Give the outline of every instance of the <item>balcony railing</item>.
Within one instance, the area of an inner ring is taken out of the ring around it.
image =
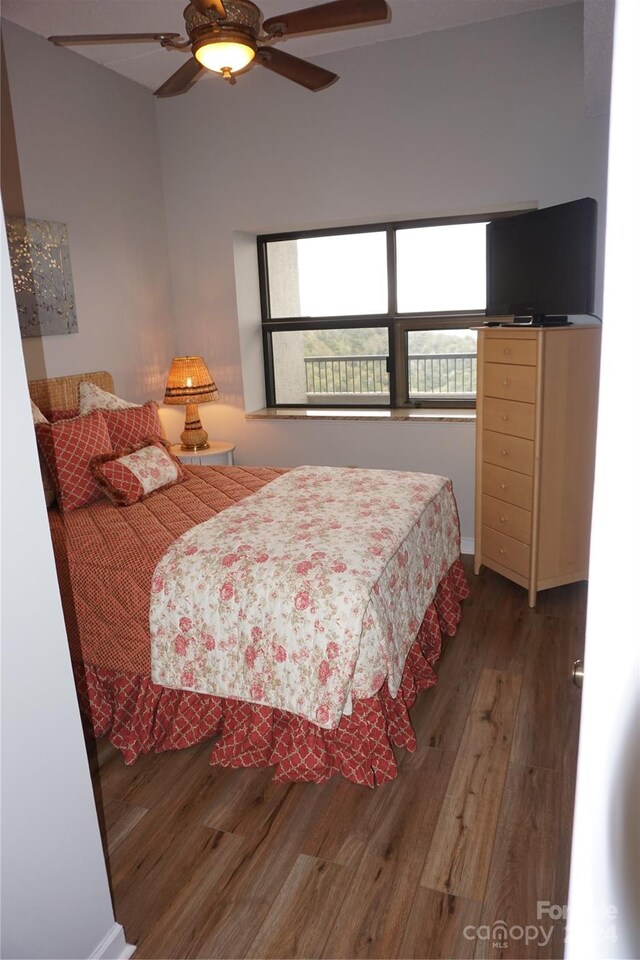
[[[389,393],[389,379],[386,356],[358,355],[357,356],[305,357],[306,388],[307,394],[366,395]],[[455,395],[459,397],[474,397],[476,390],[477,360],[476,354],[468,353],[449,354],[409,355],[409,397],[427,397],[437,395]]]
[[[305,357],[306,387],[307,393],[350,394],[366,394],[389,393],[389,375],[387,369],[387,357],[374,355],[360,355],[356,356],[324,357]]]
[[[477,357],[475,353],[465,353],[467,354],[409,355],[409,395],[455,394],[459,396],[474,396],[476,391]]]

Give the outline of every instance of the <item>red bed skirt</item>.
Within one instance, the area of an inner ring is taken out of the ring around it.
[[[375,696],[354,702],[352,716],[344,716],[335,730],[320,729],[309,721],[280,710],[232,699],[171,689],[154,684],[148,677],[77,663],[73,664],[80,706],[96,737],[105,735],[122,753],[126,764],[131,764],[143,753],[188,747],[217,736],[210,758],[210,764],[232,767],[275,766],[274,781],[327,781],[337,772],[353,782],[371,787],[396,777],[397,765],[391,745],[413,751],[417,744],[408,713],[419,691],[435,685],[437,678],[433,667],[440,655],[443,634],[454,636],[461,616],[460,602],[470,593],[460,558],[444,576],[407,657],[400,690],[393,700],[385,683]]]

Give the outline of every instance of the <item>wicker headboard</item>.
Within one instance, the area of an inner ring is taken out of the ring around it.
[[[112,393],[114,392],[114,384],[112,375],[106,371],[92,372],[49,379],[29,381],[28,385],[30,396],[36,406],[46,413],[47,411],[77,408],[78,404],[78,386],[81,381],[88,381]]]

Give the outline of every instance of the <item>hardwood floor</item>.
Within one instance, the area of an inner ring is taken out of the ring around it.
[[[486,569],[476,578],[465,558],[471,589],[457,637],[446,640],[435,687],[421,694],[412,712],[419,747],[413,755],[399,751],[399,778],[372,791],[335,778],[326,785],[274,785],[269,770],[224,770],[208,767],[209,744],[178,752],[144,757],[129,768],[106,740],[98,743],[93,762],[94,785],[117,918],[140,958],[521,958],[562,958],[564,924],[539,915],[538,901],[566,904],[581,693],[570,683],[572,661],[582,655],[587,585],[575,584],[540,594],[536,610],[529,610],[525,591]]]

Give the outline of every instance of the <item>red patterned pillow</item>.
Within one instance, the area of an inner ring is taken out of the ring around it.
[[[112,446],[106,424],[100,411],[88,415],[53,423],[40,423],[35,426],[39,446],[53,479],[59,505],[63,511],[69,511],[83,506],[99,498],[102,492],[91,472],[90,463],[92,457],[111,452]]]
[[[167,451],[162,442],[149,437],[145,443],[121,449],[112,453],[94,457],[91,462],[92,473],[111,501],[118,506],[128,506],[156,492],[185,479],[185,472],[180,462]]]
[[[55,488],[48,468],[40,450],[38,450],[38,455],[44,494],[47,508],[49,508],[54,504],[56,497]],[[31,408],[34,427],[38,424],[44,423],[45,424],[49,422],[39,408],[34,403],[31,399]]]
[[[163,438],[163,429],[160,421],[157,404],[153,401],[149,401],[143,405],[126,409],[101,411],[107,426],[113,448],[118,449],[143,443],[148,442],[148,438]]]
[[[80,414],[79,407],[69,408],[52,409],[47,412],[47,419],[52,423],[75,418]]]

